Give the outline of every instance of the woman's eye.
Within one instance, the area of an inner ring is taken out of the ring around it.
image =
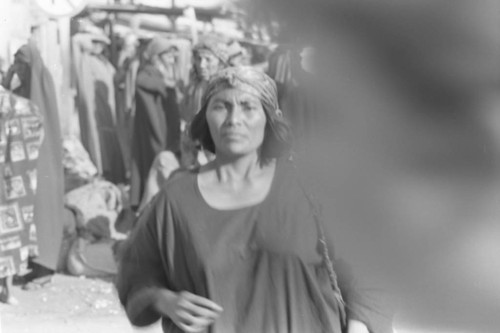
[[[212,106],[212,109],[215,110],[221,110],[225,109],[224,105],[220,104],[216,104]]]
[[[255,109],[256,107],[254,105],[250,104],[244,104],[242,105],[243,109],[243,110],[247,111],[251,111]]]

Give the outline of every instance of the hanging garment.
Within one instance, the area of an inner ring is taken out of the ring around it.
[[[133,126],[135,114],[135,97],[136,79],[139,67],[139,60],[137,56],[125,58],[118,66],[119,66],[115,79],[116,85],[116,104],[117,126],[117,130],[120,137],[120,141],[123,154],[124,163],[128,175],[130,171],[129,169],[131,161],[131,153]]]
[[[34,214],[37,185],[37,162],[44,135],[43,126],[43,118],[34,104],[23,98],[18,97],[0,87],[0,224],[0,278],[26,273],[29,258],[38,254],[36,226],[34,222]]]
[[[77,93],[77,107],[79,112],[80,126],[82,142],[101,174],[107,179],[116,183],[123,182],[125,178],[125,170],[123,156],[121,149],[117,127],[117,118],[115,106],[115,94],[114,81],[115,69],[104,56],[91,53],[93,34],[78,34],[73,37],[73,53],[75,69]]]
[[[39,191],[36,199],[34,216],[38,235],[39,256],[34,261],[39,264],[50,269],[55,269],[57,265],[62,238],[64,216],[63,215],[64,210],[63,197],[64,193],[62,157],[62,143],[60,125],[55,88],[51,74],[45,66],[39,52],[33,42],[18,49],[16,56],[29,65],[31,70],[30,82],[25,82],[14,92],[30,100],[39,110],[44,119],[45,133],[45,138],[40,150],[38,164],[38,175],[37,180]]]

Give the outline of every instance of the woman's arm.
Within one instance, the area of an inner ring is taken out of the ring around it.
[[[159,239],[160,231],[168,232],[168,222],[164,221],[166,217],[166,197],[158,196],[144,211],[137,222],[134,230],[127,241],[119,263],[119,269],[116,280],[116,286],[120,300],[132,324],[139,326],[145,326],[153,323],[159,319],[161,315],[153,308],[156,292],[161,289],[168,289],[166,270],[161,258],[165,256],[160,252]]]
[[[369,278],[363,278],[355,277],[350,266],[344,261],[337,259],[334,263],[336,274],[337,272],[338,282],[347,306],[348,333],[389,333],[393,332],[392,325],[392,310],[388,303],[388,296],[383,289],[372,286]]]
[[[168,317],[180,328],[186,332],[200,332],[206,329],[220,315],[222,308],[208,299],[185,291],[177,292],[172,289],[167,281],[171,281],[167,275],[175,274],[169,270],[168,264],[162,258],[172,257],[167,253],[162,253],[160,244],[168,243],[166,237],[172,243],[172,237],[168,237],[171,231],[172,215],[167,203],[165,192],[161,192],[146,208],[141,215],[133,233],[128,241],[120,261],[116,285],[120,301],[124,307],[131,323],[136,326],[146,326],[152,324],[162,317]],[[173,247],[170,243],[164,251],[173,251]]]

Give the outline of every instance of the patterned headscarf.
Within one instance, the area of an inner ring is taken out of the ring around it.
[[[230,67],[219,72],[211,78],[202,99],[202,107],[195,117],[191,125],[191,136],[193,140],[200,140],[203,148],[215,154],[215,146],[210,134],[206,119],[206,114],[209,101],[216,94],[226,89],[238,89],[252,93],[257,94],[265,112],[267,121],[266,126],[266,135],[261,153],[263,160],[280,156],[290,150],[291,141],[290,134],[290,130],[279,107],[277,95],[277,89],[273,80],[263,72],[250,67]]]
[[[193,54],[195,55],[200,52],[207,51],[211,53],[215,56],[225,65],[227,65],[229,58],[229,52],[226,44],[221,41],[209,38],[205,38],[193,47]]]
[[[204,94],[202,100],[202,109],[206,108],[211,98],[216,94],[224,89],[237,88],[243,90],[248,90],[248,86],[258,92],[260,100],[263,106],[265,111],[270,118],[277,116],[281,116],[278,101],[276,84],[268,75],[258,70],[248,67],[230,67],[219,72],[212,77]]]

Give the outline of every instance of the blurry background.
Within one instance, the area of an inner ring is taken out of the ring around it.
[[[399,332],[412,329],[433,332],[498,332],[500,328],[500,206],[500,139],[500,2],[495,0],[477,1],[458,0],[412,1],[362,1],[324,0],[302,1],[261,0],[248,2],[256,20],[280,22],[279,34],[290,41],[314,47],[310,66],[315,78],[308,82],[321,106],[310,114],[316,125],[310,137],[302,142],[308,148],[302,153],[304,173],[318,185],[339,256],[350,258],[360,276],[375,286],[388,288],[398,303],[397,326]]]

